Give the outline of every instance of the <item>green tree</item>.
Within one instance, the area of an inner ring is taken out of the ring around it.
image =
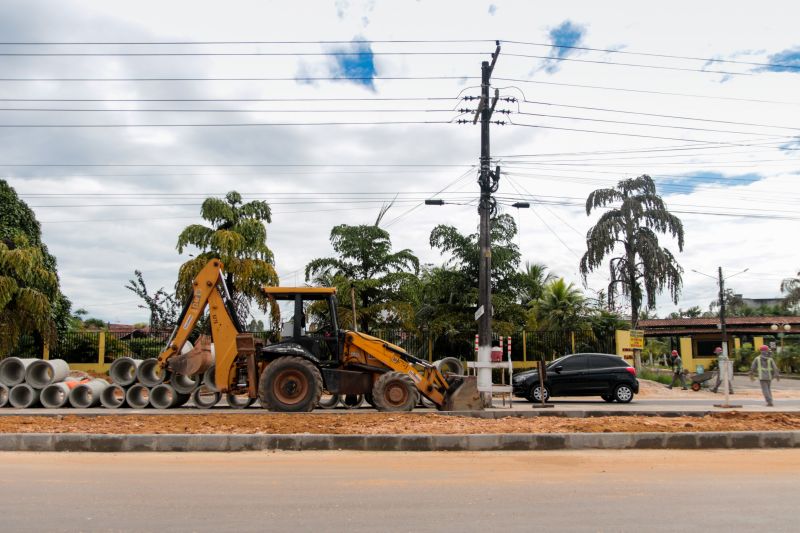
[[[180,254],[190,247],[196,247],[200,253],[180,266],[176,292],[180,301],[190,294],[192,281],[209,260],[216,257],[221,259],[225,267],[225,280],[236,306],[239,317],[244,322],[250,311],[250,306],[254,301],[263,312],[271,310],[273,323],[280,319],[276,306],[272,305],[261,289],[263,285],[272,286],[277,285],[278,277],[274,267],[274,257],[266,242],[267,234],[265,223],[271,223],[271,209],[267,202],[257,200],[244,203],[240,194],[232,190],[223,199],[211,197],[206,199],[201,206],[201,215],[210,225],[193,224],[186,227],[178,237],[177,249]]]
[[[397,296],[401,286],[410,277],[416,277],[419,271],[419,261],[409,248],[393,253],[390,234],[378,226],[388,207],[384,206],[374,224],[353,226],[342,224],[331,229],[330,241],[337,257],[315,258],[307,264],[305,270],[305,281],[313,280],[316,285],[337,281],[342,303],[350,302],[350,288],[354,288],[357,304],[357,319],[361,331],[368,332],[375,326],[388,322],[408,322],[411,317],[411,306]],[[353,314],[350,310],[343,318]]]
[[[589,194],[586,203],[587,217],[593,210],[607,208],[587,234],[587,250],[580,262],[580,271],[585,281],[588,274],[602,265],[606,257],[620,249],[621,255],[612,256],[609,262],[610,280],[608,288],[609,303],[612,304],[619,293],[629,299],[631,306],[631,327],[636,328],[640,309],[644,306],[650,309],[655,308],[657,294],[667,289],[673,301],[677,303],[682,284],[682,269],[671,252],[659,244],[657,233],[669,234],[678,240],[679,251],[684,247],[684,230],[681,221],[668,211],[662,199],[657,193],[655,184],[650,176],[643,175],[636,178],[620,181],[616,187],[596,190]]]
[[[53,303],[59,296],[57,275],[45,264],[44,255],[40,246],[29,244],[24,235],[18,234],[14,240],[6,238],[0,240],[0,353],[8,353],[17,346],[23,334],[34,334],[40,336],[45,342],[52,343],[55,338],[55,322],[53,318]]]
[[[553,273],[549,272],[546,265],[539,263],[526,262],[522,271],[520,272],[518,280],[520,297],[520,303],[527,305],[541,298],[548,283],[558,279]]]
[[[587,327],[587,310],[585,298],[580,290],[571,283],[567,283],[562,277],[547,284],[542,295],[532,306],[532,312],[538,329],[556,331],[576,331]]]
[[[55,257],[50,254],[41,237],[41,227],[33,211],[24,201],[20,200],[15,190],[4,180],[0,179],[0,233],[0,240],[6,240],[13,242],[21,235],[25,237],[26,246],[38,247],[41,253],[42,263],[56,278],[56,294],[50,299],[51,309],[51,314],[57,333],[65,333],[69,328],[71,302],[61,291],[58,285],[57,263]]]
[[[791,309],[797,306],[800,302],[800,272],[798,272],[797,277],[784,279],[781,284],[780,288],[782,293],[786,295],[785,300],[786,306]]]

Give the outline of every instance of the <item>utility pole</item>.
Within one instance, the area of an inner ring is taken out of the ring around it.
[[[479,213],[480,217],[479,232],[479,306],[477,312],[479,344],[477,358],[478,364],[491,362],[491,342],[492,334],[491,327],[492,309],[491,286],[491,255],[490,218],[496,209],[496,203],[491,194],[497,190],[500,173],[499,166],[493,174],[490,168],[490,123],[500,92],[495,89],[495,94],[490,103],[490,81],[492,72],[500,52],[500,46],[498,41],[491,62],[483,61],[481,67],[481,98],[473,123],[480,117],[481,123],[481,147],[479,183],[480,187]],[[482,391],[491,391],[492,368],[478,366],[478,388]],[[491,392],[483,392],[484,405],[491,406]]]
[[[725,304],[724,281],[722,266],[718,267],[719,291],[720,317],[720,327],[721,331],[723,355],[727,358],[728,356],[728,343],[725,318]]]

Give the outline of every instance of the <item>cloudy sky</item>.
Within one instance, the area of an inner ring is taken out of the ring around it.
[[[720,264],[729,275],[750,268],[728,284],[749,298],[778,296],[780,280],[798,271],[800,115],[800,3],[788,1],[710,2],[356,1],[273,2],[263,1],[2,1],[0,7],[0,172],[38,214],[47,243],[58,260],[63,289],[76,306],[113,323],[146,320],[133,295],[122,286],[140,268],[151,288],[173,287],[181,257],[174,247],[181,228],[198,222],[201,199],[236,189],[248,199],[267,199],[275,212],[267,237],[283,284],[303,284],[302,268],[310,259],[331,254],[328,236],[332,225],[372,223],[382,203],[397,198],[384,221],[396,248],[412,248],[425,263],[445,260],[427,245],[431,227],[445,222],[471,233],[477,227],[475,166],[479,155],[479,126],[456,123],[476,103],[462,98],[479,94],[480,68],[500,39],[502,48],[492,79],[502,98],[492,132],[492,155],[504,171],[499,192],[503,210],[517,217],[524,260],[544,263],[568,281],[581,282],[576,269],[592,219],[581,207],[589,191],[644,173],[653,175],[667,203],[685,222],[687,247],[677,257],[686,270],[681,307],[706,306],[716,293],[713,281],[691,270],[714,274]],[[604,271],[588,279],[590,289],[600,289],[608,282]],[[432,196],[448,202],[443,208],[419,205]],[[664,295],[658,309],[663,314],[676,309]],[[532,202],[532,210],[509,207],[520,199]]]

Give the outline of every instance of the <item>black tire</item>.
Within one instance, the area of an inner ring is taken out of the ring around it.
[[[372,394],[375,403],[375,407],[380,411],[388,412],[407,411],[411,411],[415,407],[419,400],[418,392],[411,378],[406,374],[398,372],[387,372],[379,377],[374,384]]]
[[[540,385],[537,383],[532,386],[531,391],[529,396],[532,402],[537,403],[541,403]],[[544,389],[544,402],[549,401],[550,397],[550,393],[549,389],[545,384]]]
[[[605,402],[612,403],[615,399],[613,395],[609,394],[602,394],[601,397]]]
[[[255,402],[257,398],[251,398],[243,394],[233,394],[227,393],[226,398],[227,402],[230,407],[236,409],[245,409],[251,407]]]
[[[633,399],[634,395],[633,389],[629,385],[625,384],[620,384],[615,388],[614,393],[614,398],[617,402],[624,403],[629,403]]]
[[[316,407],[322,395],[323,381],[319,369],[311,362],[300,357],[290,356],[284,356],[276,359],[267,365],[262,374],[259,386],[259,398],[263,408],[280,412],[310,412]]]
[[[433,363],[434,365],[442,374],[452,373],[455,374],[460,375],[464,374],[464,368],[462,362],[458,359],[454,357],[446,357]]]

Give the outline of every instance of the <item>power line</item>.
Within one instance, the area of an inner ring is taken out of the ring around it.
[[[304,98],[293,97],[288,98],[159,98],[118,98],[52,98],[48,99],[38,98],[0,98],[1,102],[246,102],[250,103],[257,102],[302,102],[365,101],[432,101],[459,100],[460,97],[447,96],[449,97],[348,97],[338,98],[334,97]]]
[[[351,51],[299,52],[4,52],[0,51],[0,57],[200,57],[204,56],[215,57],[315,57],[370,56],[466,56],[487,55],[491,52],[475,51],[395,51],[387,52],[367,50]]]
[[[644,112],[597,107],[562,104],[552,102],[538,101],[524,99],[521,103],[542,105],[596,111],[645,116],[660,118],[665,118],[694,121],[710,122],[723,124],[752,126],[799,131],[800,128],[758,123],[742,122],[695,117]]]
[[[81,77],[65,78],[61,77],[41,78],[24,78],[6,77],[0,78],[0,82],[174,82],[191,81],[195,82],[212,81],[225,81],[246,82],[251,81],[282,82],[329,81],[370,81],[375,80],[398,81],[443,80],[454,80],[463,81],[477,78],[473,76],[346,76],[337,76],[293,77],[127,77],[111,78]]]
[[[800,102],[777,101],[773,100],[717,96],[687,93],[680,93],[627,88],[580,84],[557,82],[538,80],[511,78],[497,78],[497,80],[518,83],[526,83],[589,89],[614,91],[635,93],[640,94],[651,94],[655,95],[685,97],[705,99],[746,102],[776,104],[781,105],[800,105]]]
[[[277,127],[300,126],[360,126],[395,125],[452,124],[452,121],[375,121],[361,122],[347,121],[339,122],[332,121],[328,122],[282,122],[264,123],[260,122],[248,123],[162,123],[140,124],[0,124],[0,128],[17,129],[57,129],[62,128],[73,129],[134,128],[161,127],[251,127]]]
[[[675,59],[699,61],[703,61],[711,63],[724,63],[766,67],[794,69],[800,69],[798,65],[763,62],[753,62],[737,60],[714,58],[676,55],[657,53],[644,52],[616,49],[608,49],[578,46],[563,45],[518,41],[510,41],[502,40],[503,43],[556,48],[563,49],[569,49],[598,52],[651,57]],[[560,58],[552,58],[551,59],[557,60]]]

